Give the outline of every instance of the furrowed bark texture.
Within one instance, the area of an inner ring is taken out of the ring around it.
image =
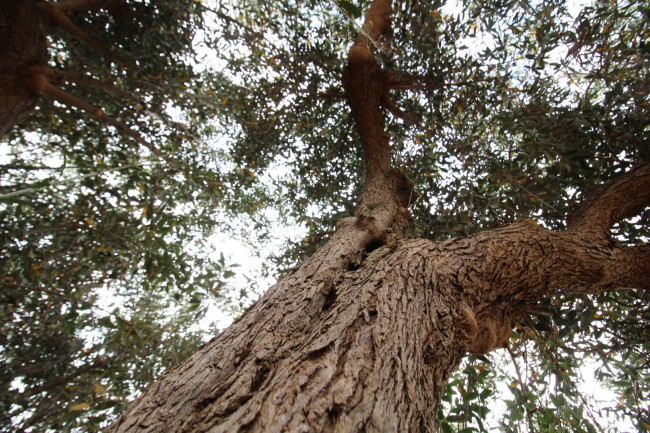
[[[412,198],[412,185],[404,175],[392,168],[389,140],[383,126],[383,107],[390,107],[387,75],[376,63],[372,48],[390,28],[390,0],[374,0],[366,17],[364,31],[350,51],[343,81],[364,151],[367,178],[354,216],[340,220],[332,240],[294,272],[274,286],[233,325],[151,386],[108,431],[116,432],[433,432],[446,379],[467,353],[485,353],[507,345],[513,325],[546,294],[557,289],[579,293],[610,290],[622,287],[650,288],[650,247],[623,248],[606,235],[612,223],[649,205],[650,170],[642,164],[588,199],[565,233],[549,232],[530,220],[463,239],[441,242],[403,239],[410,215],[406,209]]]
[[[529,220],[503,228],[454,241],[402,240],[377,249],[342,273],[322,272],[327,254],[323,249],[300,268],[275,286],[232,326],[148,389],[109,431],[114,432],[223,432],[236,431],[277,432],[432,431],[445,381],[467,352],[484,353],[507,344],[513,324],[548,291],[562,288],[576,292],[625,286],[650,288],[650,269],[647,247],[643,258],[633,249],[623,249],[576,234],[547,231]]]

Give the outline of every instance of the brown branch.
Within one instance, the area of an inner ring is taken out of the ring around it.
[[[492,80],[477,80],[465,81],[449,83],[440,83],[418,84],[413,84],[413,80],[409,79],[407,80],[400,80],[393,82],[389,83],[389,88],[399,90],[415,90],[434,89],[438,89],[446,87],[456,87],[467,86],[479,83],[485,82],[489,82]]]
[[[29,171],[36,170],[57,170],[55,171],[61,170],[61,167],[51,167],[43,165],[37,166],[38,165],[20,164],[16,164],[12,163],[10,164],[6,164],[0,165],[0,171],[15,170],[25,170]]]
[[[366,180],[355,212],[356,216],[372,216],[377,224],[377,232],[382,233],[391,225],[400,208],[406,208],[413,199],[412,183],[400,172],[391,167],[391,151],[389,143],[389,137],[384,128],[383,109],[391,105],[388,93],[389,73],[380,69],[373,52],[373,47],[382,35],[389,33],[391,28],[391,0],[374,0],[365,18],[364,29],[348,53],[348,62],[343,75],[343,86],[363,145],[366,168]],[[402,223],[396,233],[406,229]],[[374,39],[369,42],[368,37]]]
[[[390,32],[391,28],[392,0],[374,0],[369,9],[365,17],[363,28],[368,35],[376,42],[378,41],[381,36]],[[360,44],[365,45],[369,42],[364,34],[360,34],[357,40],[356,44]]]
[[[582,233],[567,231],[554,231],[543,228],[531,220],[525,220],[508,226],[475,234],[440,246],[443,251],[461,261],[454,268],[459,269],[457,283],[462,290],[467,303],[475,315],[479,330],[470,350],[474,353],[499,347],[499,335],[510,336],[507,332],[501,333],[496,325],[506,320],[521,320],[523,313],[534,311],[543,297],[557,290],[567,294],[597,293],[625,289],[650,289],[650,246],[634,247],[620,247],[610,240],[592,232]],[[433,249],[430,254],[434,262],[442,256]],[[487,320],[503,314],[504,320]]]
[[[67,383],[90,371],[101,368],[108,363],[108,358],[100,356],[92,362],[83,365],[77,368],[72,372],[64,376],[59,377],[42,385],[31,388],[30,392],[34,394],[50,390],[59,386]]]
[[[69,71],[56,71],[45,67],[45,74],[52,85],[54,79],[57,82],[73,82],[80,85],[96,88],[110,95],[133,101],[137,101],[133,94],[130,94],[112,85],[77,72]],[[207,146],[205,142],[199,137],[192,134],[187,126],[182,123],[170,120],[158,114],[148,110],[144,112],[151,117],[163,122],[168,125],[176,128],[191,136],[195,140],[201,144]],[[122,125],[127,129],[126,125]]]
[[[92,48],[101,54],[107,59],[111,60],[115,60],[115,56],[99,42],[95,40],[73,23],[58,3],[44,2],[46,3],[39,3],[39,5],[48,15],[51,19],[63,29],[72,35],[75,36]]]
[[[132,95],[110,84],[83,74],[81,73],[70,71],[61,71],[49,70],[51,71],[48,76],[50,81],[74,83],[85,86],[96,88],[110,95],[122,98],[132,98]]]
[[[608,185],[589,194],[577,212],[568,218],[568,227],[570,231],[581,232],[593,232],[608,235],[612,225],[623,219],[637,215],[650,204],[650,162],[646,161],[633,168]]]
[[[613,253],[613,258],[605,269],[605,274],[608,276],[605,282],[595,285],[591,290],[595,292],[602,292],[610,290],[615,290],[635,288],[650,290],[650,245],[642,245],[644,246],[626,247],[620,247],[615,249]]]
[[[147,141],[137,132],[115,118],[111,116],[104,114],[102,110],[82,99],[66,92],[58,88],[50,83],[45,74],[36,74],[33,78],[32,88],[39,94],[46,94],[60,102],[83,110],[104,122],[110,124],[123,134],[134,139],[139,143],[146,147],[157,157],[165,161],[171,166],[176,169],[180,169],[179,163],[161,151],[155,146]]]
[[[404,112],[403,110],[398,107],[387,92],[382,99],[382,106],[387,109],[394,116],[401,119],[408,124],[412,124],[416,123],[417,119],[412,114]]]

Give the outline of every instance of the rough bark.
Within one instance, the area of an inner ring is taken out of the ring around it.
[[[231,327],[149,388],[109,431],[113,432],[342,431],[432,431],[445,381],[467,352],[484,353],[507,344],[513,324],[547,292],[558,289],[580,292],[632,286],[650,288],[650,249],[623,248],[576,233],[548,231],[529,220],[459,240],[438,243],[425,240],[403,240],[378,248],[341,273],[321,272],[331,244],[274,287]]]
[[[649,205],[650,170],[643,164],[588,199],[567,232],[551,232],[529,220],[458,240],[439,242],[404,238],[411,192],[410,182],[390,165],[390,144],[383,126],[383,107],[387,105],[387,78],[374,59],[373,46],[390,29],[390,0],[374,0],[366,19],[364,31],[350,51],[343,82],[365,152],[366,182],[354,216],[341,220],[331,241],[291,274],[275,285],[234,324],[152,385],[108,431],[113,432],[356,432],[433,432],[445,381],[467,353],[485,353],[508,344],[513,324],[552,290],[594,292],[625,287],[650,288],[650,247],[622,248],[605,235],[614,221]]]

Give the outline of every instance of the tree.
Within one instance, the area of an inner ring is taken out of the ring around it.
[[[150,387],[110,430],[114,431],[301,430],[434,430],[446,381],[469,351],[478,357],[508,343],[514,322],[527,333],[556,344],[548,359],[571,349],[572,337],[586,331],[605,332],[594,320],[594,308],[640,316],[647,301],[649,249],[637,244],[647,237],[647,216],[631,220],[648,206],[647,120],[646,11],[636,4],[599,3],[584,9],[574,20],[562,3],[466,3],[464,14],[448,14],[440,4],[399,3],[376,0],[367,11],[364,30],[349,51],[344,72],[336,64],[339,43],[326,29],[343,30],[350,22],[338,13],[322,13],[318,2],[265,4],[238,2],[241,14],[222,31],[245,46],[251,58],[230,60],[231,77],[241,99],[229,98],[226,104],[242,133],[230,156],[238,164],[261,171],[272,168],[274,156],[288,154],[289,179],[274,185],[292,202],[292,212],[309,220],[309,237],[280,262],[286,263],[322,245],[305,263],[291,271],[228,329]],[[624,346],[613,338],[590,347],[627,356],[647,355],[648,339],[641,324],[609,318],[609,330],[623,329]],[[563,401],[545,405],[522,388],[518,402],[531,428],[553,428]],[[641,431],[644,421],[645,366],[635,370],[636,404],[630,410]],[[579,304],[586,318],[577,325],[562,307]],[[462,48],[472,37],[492,40],[476,52]],[[338,114],[347,100],[353,115],[350,122]],[[346,14],[360,13],[354,4],[339,2]],[[570,366],[563,357],[556,371],[559,378]],[[320,217],[307,217],[310,206],[322,210]],[[384,107],[405,120],[384,118]],[[339,98],[338,76],[342,75],[345,99]],[[641,289],[610,294],[622,287]],[[401,88],[410,98],[389,92]],[[551,327],[539,312],[551,315]],[[468,235],[461,239],[444,239],[451,235]],[[261,27],[275,36],[265,39]],[[559,329],[564,341],[552,336]]]
[[[108,431],[434,431],[446,381],[467,353],[484,354],[508,344],[514,322],[520,321],[547,296],[557,290],[575,295],[603,293],[626,287],[648,289],[650,281],[650,249],[646,246],[622,246],[613,240],[610,230],[615,223],[637,215],[650,204],[650,164],[641,162],[586,197],[572,214],[565,230],[550,230],[529,219],[459,239],[440,242],[406,238],[410,214],[406,209],[415,198],[411,183],[401,171],[392,167],[390,141],[383,122],[384,107],[404,117],[389,95],[389,88],[409,85],[380,66],[376,58],[381,38],[391,30],[392,8],[389,0],[375,0],[367,11],[363,29],[348,54],[343,84],[364,151],[365,181],[353,216],[340,220],[331,239],[304,263],[281,280],[228,329],[150,387]],[[537,122],[549,121],[548,109],[540,107],[533,90],[525,109],[542,111]],[[530,55],[534,66],[549,60],[542,49],[538,55]],[[543,23],[535,32],[543,45],[545,28]],[[544,125],[526,125],[538,134]],[[569,54],[581,49],[579,40]],[[594,98],[588,91],[583,104]]]

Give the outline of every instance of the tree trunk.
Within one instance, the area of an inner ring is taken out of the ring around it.
[[[513,324],[551,290],[600,291],[624,287],[650,288],[650,247],[625,248],[616,245],[608,236],[612,223],[635,214],[650,204],[650,163],[641,164],[585,202],[566,232],[550,232],[530,220],[462,239],[443,242],[404,239],[410,213],[406,209],[413,199],[412,185],[403,174],[391,167],[390,139],[383,126],[383,107],[395,108],[388,93],[389,75],[377,65],[372,47],[390,30],[391,0],[374,0],[367,14],[362,33],[349,53],[343,82],[365,153],[366,179],[354,217],[341,220],[330,242],[291,274],[279,282],[230,327],[180,365],[162,376],[107,431],[112,432],[429,432],[434,430],[445,382],[467,352],[480,354],[507,345]]]
[[[513,324],[551,290],[598,291],[627,287],[650,288],[650,247],[620,247],[607,236],[612,223],[635,214],[650,204],[650,163],[641,164],[589,199],[571,221],[569,232],[550,232],[529,220],[462,239],[443,242],[404,239],[409,217],[408,206],[413,200],[412,183],[391,166],[389,138],[383,127],[383,106],[398,112],[389,95],[389,75],[376,64],[372,46],[390,29],[391,1],[374,0],[366,17],[365,29],[350,52],[343,82],[365,152],[366,181],[354,216],[340,221],[332,239],[303,265],[274,286],[233,325],[147,389],[108,432],[356,432],[433,431],[445,382],[466,353],[486,353],[507,344]],[[41,69],[48,59],[45,44],[46,16],[54,16],[29,0],[0,0],[0,42],[10,48],[0,53],[0,138],[34,105],[48,78]],[[91,0],[68,1],[46,6],[58,10],[59,24],[71,26],[59,12],[96,5]]]
[[[550,232],[529,220],[459,240],[438,243],[425,240],[403,240],[392,242],[354,260],[338,271],[329,266],[337,256],[336,238],[293,273],[274,286],[232,326],[150,387],[108,431],[113,432],[356,432],[433,431],[445,382],[467,352],[482,353],[507,345],[513,323],[550,290],[560,288],[579,292],[588,287],[602,290],[623,286],[649,284],[650,256],[648,249],[620,249],[589,235]]]

